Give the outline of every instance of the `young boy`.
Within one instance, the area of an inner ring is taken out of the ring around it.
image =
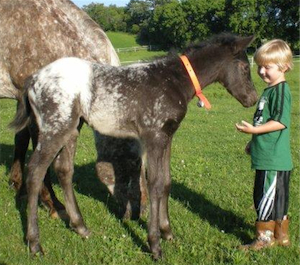
[[[236,124],[237,130],[244,133],[252,134],[252,139],[247,145],[245,151],[251,155],[252,168],[256,170],[253,198],[255,207],[257,212],[256,231],[256,239],[250,244],[240,247],[243,249],[252,249],[257,250],[275,245],[288,246],[290,243],[288,233],[288,227],[289,221],[287,216],[289,195],[289,185],[290,173],[292,169],[292,163],[290,145],[290,125],[291,103],[291,96],[289,87],[285,79],[285,73],[292,68],[292,53],[289,47],[283,40],[276,39],[266,43],[258,49],[254,57],[255,62],[258,66],[258,75],[269,85],[264,91],[257,105],[257,109],[254,115],[253,125],[242,120],[242,124]]]

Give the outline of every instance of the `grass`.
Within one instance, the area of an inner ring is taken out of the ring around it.
[[[155,57],[161,56],[166,54],[166,52],[162,51],[156,51],[138,50],[140,51],[132,52],[122,52],[118,53],[118,55],[122,64],[127,64],[132,62],[141,61],[146,61],[152,59]],[[117,48],[130,47],[137,47],[141,46],[137,41],[136,39],[136,35],[128,34],[129,33],[113,32],[107,32],[107,34],[112,43],[116,50]]]
[[[14,116],[16,104],[10,100],[0,100],[0,210],[0,264],[12,265],[17,264],[71,265],[80,264],[161,264],[165,265],[200,264],[273,264],[291,265],[299,263],[299,146],[299,64],[296,64],[294,71],[288,74],[287,78],[292,89],[293,102],[292,119],[292,153],[295,167],[293,171],[290,186],[290,207],[291,225],[290,229],[292,244],[290,248],[277,247],[259,252],[241,252],[237,246],[254,238],[254,227],[255,215],[252,205],[252,196],[254,173],[250,168],[249,157],[244,154],[244,147],[250,136],[236,132],[234,124],[242,119],[251,120],[255,108],[245,109],[219,85],[211,85],[205,89],[205,94],[212,104],[212,110],[208,112],[196,107],[196,100],[190,103],[187,115],[173,140],[171,165],[172,187],[169,205],[171,222],[175,238],[173,242],[161,241],[164,257],[162,261],[154,263],[147,251],[147,216],[138,221],[123,221],[118,219],[110,209],[113,201],[95,176],[94,164],[96,159],[92,131],[85,125],[79,138],[75,164],[74,187],[77,199],[86,223],[93,233],[91,238],[83,241],[78,235],[66,227],[65,223],[60,220],[50,219],[44,208],[39,207],[39,223],[41,239],[46,255],[42,257],[31,258],[24,240],[25,232],[25,202],[16,203],[14,191],[9,188],[8,181],[13,152],[13,132],[6,128]],[[264,86],[252,69],[254,82],[260,94]],[[61,188],[56,184],[54,188],[59,198],[63,198]],[[57,182],[53,175],[53,182]]]
[[[136,35],[126,33],[122,32],[106,32],[106,33],[108,37],[111,41],[115,49],[120,48],[130,47],[134,47],[141,46],[137,41],[136,39]]]

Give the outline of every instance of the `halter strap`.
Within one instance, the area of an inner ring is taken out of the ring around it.
[[[201,101],[204,103],[204,107],[207,109],[211,109],[211,105],[207,99],[202,92],[201,87],[201,86],[195,73],[187,57],[188,56],[183,55],[179,57],[182,61],[189,75],[194,87],[196,94],[196,95],[199,99]]]

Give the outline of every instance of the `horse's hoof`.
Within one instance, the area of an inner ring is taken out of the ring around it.
[[[20,178],[16,177],[11,177],[9,180],[9,184],[10,188],[14,189],[17,193],[21,188],[22,184],[22,180]]]
[[[51,210],[49,216],[50,214],[50,218],[54,219],[58,219],[59,217],[59,215],[57,211],[55,210]]]
[[[63,220],[69,220],[69,217],[66,211],[67,210],[61,210],[57,211],[55,210],[51,210],[50,213],[50,217],[53,219],[59,219],[59,218]]]

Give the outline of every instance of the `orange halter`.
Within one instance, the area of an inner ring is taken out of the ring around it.
[[[203,103],[205,108],[209,110],[210,108],[211,110],[211,105],[207,99],[202,92],[201,87],[201,86],[195,73],[188,59],[185,55],[180,56],[180,58],[182,61],[189,75],[194,87],[196,94],[196,95],[199,99],[200,103],[200,106],[202,106],[201,102]]]

